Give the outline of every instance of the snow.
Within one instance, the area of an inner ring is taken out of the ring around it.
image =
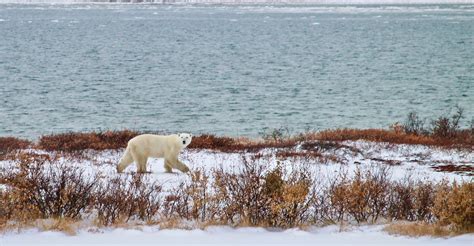
[[[77,236],[68,236],[61,232],[42,232],[35,229],[26,230],[19,233],[9,232],[0,235],[0,246],[13,245],[115,245],[139,243],[143,245],[157,244],[190,245],[218,244],[239,245],[285,244],[300,245],[313,245],[317,244],[348,245],[360,244],[379,245],[473,245],[474,234],[465,235],[446,239],[428,237],[412,238],[390,235],[383,231],[383,225],[359,226],[340,232],[338,226],[331,226],[320,228],[310,228],[306,230],[295,229],[279,231],[271,231],[261,228],[241,228],[235,229],[223,226],[217,227],[209,227],[205,230],[173,230],[161,229],[157,226],[137,226],[127,229],[105,229],[91,228],[90,225],[78,230]],[[351,176],[356,169],[375,169],[390,166],[391,180],[399,180],[409,176],[416,180],[428,181],[453,180],[471,181],[473,179],[465,173],[448,173],[435,171],[432,167],[445,164],[474,166],[474,152],[467,150],[453,150],[417,145],[399,145],[361,141],[345,141],[342,148],[321,150],[322,155],[335,155],[343,162],[339,163],[308,158],[282,159],[275,154],[282,149],[264,149],[258,153],[262,157],[256,161],[271,168],[280,165],[287,171],[300,167],[307,167],[322,182],[343,172],[348,172]],[[67,157],[58,159],[64,164],[76,166],[84,170],[87,178],[99,173],[104,180],[119,175],[126,177],[137,169],[133,164],[125,170],[125,174],[116,174],[116,166],[124,150],[85,151],[82,158],[71,159]],[[225,153],[208,150],[185,149],[179,158],[192,169],[199,169],[210,172],[216,168],[222,168],[227,172],[239,172],[243,157],[249,157],[257,153]],[[148,170],[152,172],[145,177],[150,181],[158,181],[163,187],[164,191],[177,187],[180,182],[189,181],[189,176],[179,173],[164,173],[163,159],[148,159]],[[16,167],[14,161],[0,161],[0,170]],[[37,150],[27,150],[38,153],[54,155],[54,153]],[[304,151],[300,145],[288,150],[295,151]],[[397,164],[388,166],[386,161],[390,161]]]
[[[338,225],[319,228],[309,228],[308,230],[292,229],[280,231],[272,231],[261,228],[239,228],[235,229],[223,226],[209,227],[205,230],[189,230],[167,229],[161,230],[157,227],[147,226],[136,229],[107,229],[96,232],[80,231],[76,236],[69,236],[59,232],[40,232],[32,230],[19,234],[10,233],[0,237],[2,246],[13,245],[159,245],[209,245],[213,244],[218,245],[331,245],[402,245],[406,246],[413,245],[460,245],[472,245],[474,238],[473,234],[464,235],[450,238],[436,238],[428,237],[412,238],[401,236],[392,236],[383,231],[383,226],[378,225],[374,226],[362,226],[340,232]]]
[[[358,169],[363,170],[376,170],[382,167],[389,167],[390,180],[400,180],[409,176],[415,180],[439,181],[443,180],[454,181],[468,181],[472,179],[467,173],[439,172],[432,168],[444,164],[474,166],[474,152],[467,150],[444,149],[419,145],[414,145],[379,143],[364,141],[346,141],[341,143],[345,148],[323,150],[319,151],[325,156],[337,156],[343,162],[323,162],[317,159],[308,158],[282,159],[275,154],[282,149],[265,149],[257,153],[226,153],[208,150],[185,149],[180,155],[180,159],[192,169],[198,169],[210,172],[215,169],[223,168],[227,172],[238,172],[242,164],[242,157],[250,157],[256,154],[263,156],[255,161],[270,168],[280,165],[289,172],[295,168],[306,167],[320,180],[327,180],[345,171],[350,177]],[[59,162],[81,168],[89,177],[98,174],[105,178],[112,178],[118,175],[125,176],[137,171],[134,163],[125,170],[125,174],[117,174],[116,167],[124,150],[96,151],[84,151],[85,158],[73,159],[60,157]],[[150,181],[158,181],[165,190],[176,187],[180,182],[189,180],[189,176],[183,174],[178,171],[170,174],[164,172],[163,159],[149,158],[147,168],[151,173],[146,177]],[[10,168],[16,164],[12,161],[0,161],[0,171],[4,168]],[[37,150],[28,150],[41,154],[55,154]],[[302,151],[300,146],[288,150],[297,152]],[[395,165],[390,165],[386,162],[393,162]],[[355,153],[351,148],[358,149]]]

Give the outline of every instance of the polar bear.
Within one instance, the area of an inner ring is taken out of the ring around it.
[[[137,166],[137,172],[142,173],[146,172],[146,165],[148,157],[160,158],[164,158],[164,167],[166,172],[171,173],[173,168],[180,170],[182,172],[188,172],[189,168],[184,164],[178,160],[178,156],[181,150],[188,146],[191,143],[192,135],[187,133],[182,133],[165,136],[149,134],[145,134],[137,136],[129,140],[126,150],[117,167],[117,172],[120,173],[134,161]]]

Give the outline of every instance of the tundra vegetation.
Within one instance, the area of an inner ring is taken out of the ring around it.
[[[145,174],[134,174],[105,177],[99,172],[91,174],[76,165],[70,165],[69,161],[85,158],[87,151],[123,150],[128,140],[141,133],[133,130],[80,133],[69,133],[41,136],[37,142],[9,137],[0,137],[0,160],[12,163],[15,168],[0,168],[0,227],[3,231],[34,227],[46,230],[59,230],[72,234],[86,220],[96,227],[111,226],[159,225],[163,228],[203,228],[209,225],[252,226],[279,228],[322,226],[330,224],[351,225],[386,223],[388,232],[416,236],[425,235],[446,236],[474,232],[474,185],[471,180],[459,182],[453,181],[421,181],[408,177],[398,180],[391,180],[390,162],[370,170],[343,171],[328,179],[315,176],[306,166],[296,166],[290,170],[279,164],[273,165],[267,164],[261,150],[276,149],[275,155],[280,159],[307,158],[316,160],[320,163],[339,162],[338,156],[321,155],[321,150],[346,148],[355,153],[358,149],[345,145],[344,141],[364,140],[374,142],[433,146],[437,148],[473,150],[474,142],[474,127],[462,129],[460,123],[463,113],[459,108],[452,117],[441,117],[432,121],[430,128],[414,113],[410,113],[403,124],[395,124],[389,129],[336,129],[290,135],[287,129],[277,129],[263,135],[262,139],[236,138],[206,134],[194,137],[189,148],[241,154],[242,164],[231,171],[223,167],[207,170],[200,168],[191,171],[187,180],[170,189],[164,189],[162,185]],[[472,173],[472,163],[463,168]],[[294,146],[298,146],[302,151],[294,151]],[[92,163],[98,166],[102,163]]]

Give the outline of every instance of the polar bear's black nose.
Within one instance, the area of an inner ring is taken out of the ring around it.
[[[186,144],[186,141],[183,140],[183,144]]]

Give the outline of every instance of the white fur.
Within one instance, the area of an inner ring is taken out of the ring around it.
[[[117,172],[121,172],[134,161],[137,166],[137,172],[141,173],[146,172],[146,165],[148,157],[161,158],[165,158],[164,166],[166,172],[172,172],[173,167],[183,172],[188,172],[189,168],[184,164],[178,160],[178,156],[182,149],[183,149],[191,143],[192,135],[185,133],[177,134],[163,136],[161,135],[145,134],[137,136],[129,140],[126,150],[117,167]]]

